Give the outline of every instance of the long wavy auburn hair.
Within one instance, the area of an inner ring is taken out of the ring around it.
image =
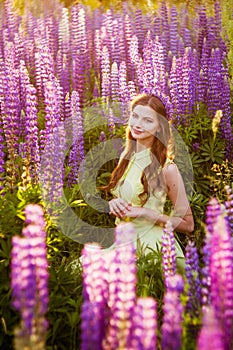
[[[160,131],[155,135],[153,143],[150,149],[152,162],[143,170],[141,180],[144,190],[139,196],[141,200],[142,206],[145,204],[151,193],[155,194],[155,190],[162,189],[164,186],[163,174],[160,170],[164,165],[168,155],[168,150],[169,142],[171,138],[170,127],[167,119],[167,115],[165,107],[161,100],[159,98],[152,95],[142,94],[136,97],[131,103],[130,109],[132,114],[133,109],[138,105],[148,106],[154,110],[158,114],[158,118],[160,126]],[[121,160],[112,173],[108,186],[101,188],[109,192],[116,187],[124,173],[129,163],[131,156],[136,150],[136,139],[132,137],[129,126],[126,129],[126,141],[124,155]]]

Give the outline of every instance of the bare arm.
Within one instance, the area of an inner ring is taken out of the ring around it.
[[[170,164],[164,168],[164,173],[165,181],[167,188],[168,197],[169,197],[173,205],[173,209],[174,215],[169,217],[165,215],[160,215],[157,222],[164,225],[169,218],[172,224],[173,228],[181,232],[186,233],[191,233],[194,229],[194,222],[192,213],[186,193],[182,177],[176,165],[174,164]]]
[[[167,193],[173,205],[173,215],[170,216],[161,214],[155,210],[143,207],[131,207],[130,209],[126,208],[125,213],[124,211],[125,216],[134,217],[144,217],[148,220],[157,224],[164,226],[169,219],[173,227],[173,228],[181,232],[186,233],[191,233],[194,229],[194,224],[193,217],[186,193],[182,177],[176,165],[174,164],[170,164],[163,169],[164,176],[167,189]]]

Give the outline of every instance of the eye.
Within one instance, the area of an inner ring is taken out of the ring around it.
[[[151,119],[146,118],[146,122],[151,123],[153,123],[153,120]]]

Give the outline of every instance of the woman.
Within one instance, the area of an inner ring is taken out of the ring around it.
[[[156,244],[161,242],[163,233],[163,228],[169,218],[174,229],[188,234],[192,232],[194,228],[193,217],[186,194],[184,184],[180,173],[174,162],[169,158],[170,130],[165,108],[163,104],[159,98],[151,95],[143,94],[137,97],[132,101],[130,116],[126,133],[126,147],[120,158],[118,165],[113,172],[109,184],[105,188],[115,196],[109,203],[110,214],[116,216],[116,224],[122,221],[129,220],[133,222],[138,238],[146,246],[156,250]],[[173,206],[173,213],[169,216],[163,214],[163,209],[167,195],[170,199]],[[184,256],[181,248],[176,241],[176,248],[177,262],[184,263]]]

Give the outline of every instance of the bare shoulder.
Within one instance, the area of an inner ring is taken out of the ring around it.
[[[179,170],[177,166],[173,161],[168,161],[170,162],[167,162],[163,168],[163,172],[165,177],[172,177],[176,176],[180,174]]]

